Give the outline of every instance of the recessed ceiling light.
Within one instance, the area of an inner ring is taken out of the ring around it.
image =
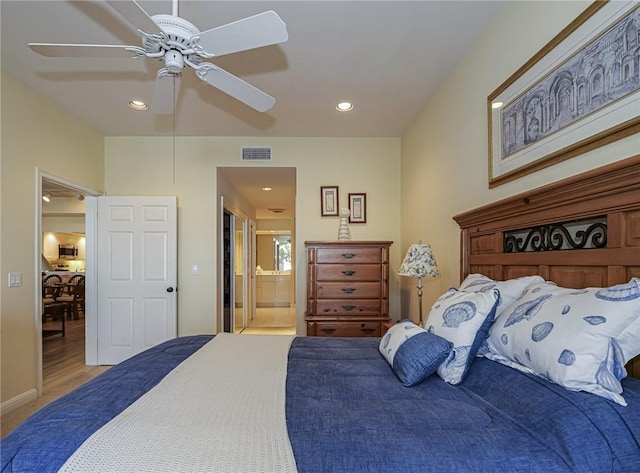
[[[492,109],[496,109],[500,108],[504,105],[503,102],[497,101],[491,104]]]
[[[270,191],[273,189],[270,187],[263,187],[262,190],[265,191]]]
[[[131,108],[135,110],[139,110],[143,111],[148,109],[149,108],[147,104],[141,101],[135,100],[133,100],[128,103]]]
[[[337,104],[336,108],[337,110],[342,112],[351,111],[353,108],[353,104],[350,102],[345,101]]]

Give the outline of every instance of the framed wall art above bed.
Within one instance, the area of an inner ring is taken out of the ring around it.
[[[640,114],[637,109],[640,98],[640,75],[638,71],[638,47],[640,43],[640,5],[635,1],[605,1],[594,2],[568,26],[488,97],[487,103],[489,130],[489,187],[494,187],[540,169],[640,131]]]

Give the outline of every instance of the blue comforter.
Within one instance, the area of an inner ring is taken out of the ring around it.
[[[289,434],[299,472],[529,472],[640,472],[640,381],[628,379],[623,382],[628,407],[622,407],[592,394],[571,392],[537,377],[527,375],[483,358],[476,359],[466,380],[459,386],[448,385],[435,375],[415,387],[407,388],[399,382],[377,349],[379,339],[348,339],[307,337],[294,339],[289,357],[286,410]],[[90,435],[155,385],[174,367],[210,340],[211,335],[178,338],[137,355],[35,413],[1,442],[2,472],[39,472],[57,471],[71,453]]]

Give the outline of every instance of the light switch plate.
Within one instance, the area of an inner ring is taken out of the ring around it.
[[[8,287],[21,287],[22,285],[22,274],[18,272],[10,272],[8,276]]]

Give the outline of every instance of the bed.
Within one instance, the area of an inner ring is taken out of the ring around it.
[[[640,156],[453,217],[461,227],[461,287],[446,293],[433,305],[424,328],[405,320],[393,326],[383,338],[343,338],[248,336],[226,334],[180,337],[150,349],[118,365],[34,414],[2,440],[2,472],[38,471],[154,471],[445,472],[623,472],[640,471],[640,386],[638,360],[628,356],[640,343],[634,328],[622,332],[605,356],[614,362],[605,369],[620,392],[607,393],[570,389],[553,380],[554,373],[538,373],[524,365],[538,358],[532,352],[519,369],[497,359],[490,343],[501,343],[506,331],[538,321],[561,296],[547,299],[514,324],[507,309],[511,281],[527,282],[517,301],[540,296],[539,290],[563,291],[562,296],[615,294],[616,303],[630,304],[624,327],[636,327],[639,315],[629,316],[640,298],[626,295],[639,287],[640,259]],[[467,356],[464,369],[450,361],[464,359],[455,343],[439,335],[442,324],[432,324],[437,314],[460,323],[460,313],[439,309],[458,297],[487,301],[487,314],[472,339],[480,356]],[[424,363],[401,366],[399,360],[411,360],[415,347],[437,347]],[[571,241],[557,242],[555,225],[565,221],[578,222],[578,230],[567,230]],[[550,340],[562,323],[555,320],[554,333],[546,322],[535,324],[535,338]],[[588,325],[598,330],[606,325],[597,314],[587,316]],[[458,378],[457,384],[443,381],[440,371]],[[536,248],[541,240],[566,249]],[[144,401],[161,390],[159,405]],[[395,335],[408,330],[416,333],[409,338]],[[628,361],[625,373],[615,361]],[[605,232],[606,245],[596,235]],[[236,380],[236,372],[247,372]],[[511,341],[518,333],[508,332]],[[591,242],[581,247],[583,238]]]

